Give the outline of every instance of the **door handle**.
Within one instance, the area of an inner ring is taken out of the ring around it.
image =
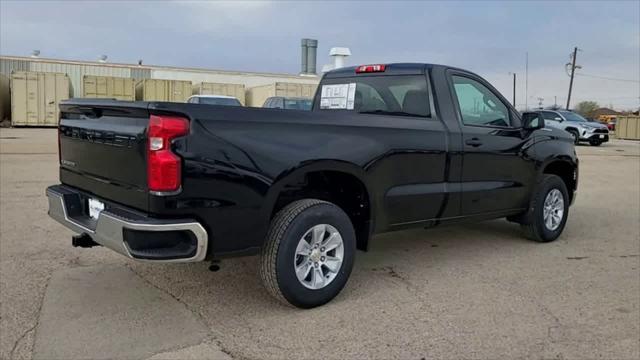
[[[481,139],[476,138],[472,138],[465,141],[466,144],[471,146],[473,147],[477,147],[482,145],[483,143],[479,140]]]

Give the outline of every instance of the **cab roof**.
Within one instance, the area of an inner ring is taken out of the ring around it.
[[[391,63],[385,64],[385,68],[384,72],[376,72],[361,74],[359,75],[377,75],[381,76],[386,75],[420,75],[425,74],[425,71],[434,67],[442,67],[442,65],[429,64],[423,63]],[[345,67],[329,71],[323,76],[326,78],[332,78],[351,77],[356,76],[356,69],[363,65],[369,65],[367,64],[363,64],[357,66]],[[375,63],[370,65],[376,65]]]

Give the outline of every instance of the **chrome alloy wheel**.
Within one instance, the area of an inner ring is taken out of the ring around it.
[[[544,202],[543,215],[544,223],[546,228],[551,231],[555,231],[560,225],[563,219],[564,213],[564,201],[562,193],[557,189],[552,189],[547,195]]]
[[[307,230],[300,240],[296,248],[294,264],[296,276],[301,284],[309,289],[316,290],[324,288],[334,280],[340,269],[343,261],[344,253],[344,247],[342,237],[336,228],[328,224],[318,224]]]

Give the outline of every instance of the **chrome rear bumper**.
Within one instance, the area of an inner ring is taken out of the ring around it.
[[[157,219],[140,216],[125,216],[130,214],[122,213],[118,214],[114,209],[105,208],[98,216],[97,221],[85,215],[78,214],[80,201],[74,197],[82,196],[72,188],[62,185],[48,187],[46,192],[49,204],[49,216],[78,234],[86,233],[97,243],[121,254],[136,260],[159,262],[196,262],[204,260],[207,254],[208,240],[207,232],[201,224],[196,221],[188,219],[173,220]],[[173,233],[188,232],[195,238],[195,249],[184,256],[177,256],[173,254],[164,258],[161,251],[154,252],[152,257],[137,255],[127,244],[125,237],[125,230],[138,231],[145,234],[152,232],[169,232]]]

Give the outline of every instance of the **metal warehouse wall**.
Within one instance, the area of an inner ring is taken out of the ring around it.
[[[152,69],[151,73],[151,77],[155,79],[184,80],[192,81],[194,83],[206,82],[219,83],[244,84],[246,88],[263,85],[271,84],[275,82],[288,82],[310,84],[318,84],[320,77],[306,77],[293,75],[279,74],[267,74],[243,72],[204,71],[190,70],[158,69]]]
[[[130,69],[124,68],[102,67],[96,66],[69,64],[50,63],[38,62],[32,62],[30,65],[30,71],[63,73],[67,74],[69,78],[76,97],[82,96],[83,92],[83,75],[113,76],[120,77],[130,77],[131,72]]]
[[[0,58],[0,74],[10,77],[12,71],[29,71],[29,62],[24,60],[16,60]]]
[[[86,64],[77,62],[52,60],[48,61],[39,59],[27,60],[18,60],[14,59],[0,58],[0,73],[10,77],[12,71],[24,71],[45,72],[64,73],[68,75],[73,91],[73,95],[77,97],[81,97],[83,93],[83,75],[89,75],[123,77],[127,78],[132,77],[141,79],[151,77],[151,72],[149,68],[138,68],[119,65],[101,64]]]
[[[37,58],[6,56],[0,56],[0,73],[9,77],[12,71],[27,71],[64,73],[69,76],[74,96],[83,96],[83,76],[88,75],[122,77],[141,79],[187,80],[195,84],[203,82],[239,84],[244,84],[246,88],[282,82],[309,84],[318,84],[320,77],[315,77],[284,74],[247,72],[168,67],[127,64],[105,63]]]

